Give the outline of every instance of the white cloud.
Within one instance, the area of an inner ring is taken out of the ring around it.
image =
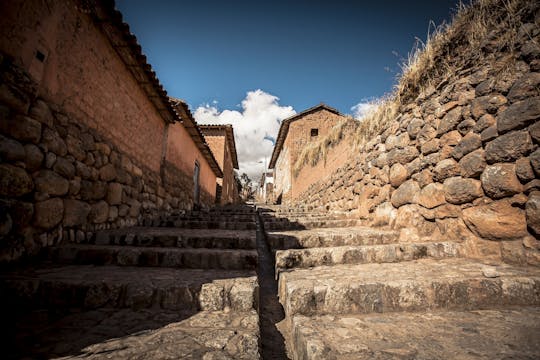
[[[374,101],[365,101],[357,104],[350,108],[353,113],[354,118],[359,120],[363,118],[366,115],[376,106],[376,102]]]
[[[268,166],[274,143],[267,138],[276,139],[281,120],[296,114],[295,110],[290,106],[280,106],[278,102],[279,98],[259,89],[247,93],[245,98],[241,103],[242,110],[224,110],[220,112],[216,106],[216,101],[211,105],[199,106],[194,113],[195,120],[201,124],[232,124],[234,129],[237,152],[240,169],[239,174],[245,172],[253,180],[258,180],[263,171],[264,163]]]

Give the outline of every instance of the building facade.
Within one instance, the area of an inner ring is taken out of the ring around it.
[[[239,168],[236,149],[233,126],[228,124],[222,125],[199,125],[202,132],[223,173],[223,177],[217,179],[216,189],[216,203],[223,205],[237,203],[239,202],[239,197],[237,184],[235,178],[234,170]]]
[[[303,180],[294,178],[292,169],[302,150],[309,144],[314,142],[327,135],[332,127],[347,119],[335,109],[321,103],[298,114],[283,120],[281,123],[278,135],[269,165],[269,169],[274,169],[274,184],[273,186],[275,202],[280,203],[294,197],[299,192],[295,190],[295,184]]]

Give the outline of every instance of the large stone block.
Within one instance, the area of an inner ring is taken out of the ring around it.
[[[461,159],[465,155],[477,149],[482,147],[482,143],[480,135],[473,133],[469,133],[464,137],[463,137],[459,143],[455,146],[452,152],[452,156],[457,160]]]
[[[421,190],[417,199],[418,203],[419,204],[427,208],[431,209],[446,203],[444,187],[441,183],[432,183],[427,185]]]
[[[524,75],[516,81],[515,81],[510,90],[507,96],[510,101],[514,101],[521,100],[532,97],[538,94],[538,89],[540,86],[540,73],[535,72],[531,72]]]
[[[75,175],[75,167],[71,161],[65,158],[61,157],[57,157],[56,161],[53,167],[53,170],[64,177],[68,179],[72,179]]]
[[[109,213],[109,207],[107,203],[103,200],[100,201],[92,205],[87,219],[93,223],[103,223],[107,221]]]
[[[64,199],[64,214],[63,225],[67,227],[79,226],[87,223],[87,219],[91,209],[91,206],[87,203],[82,201],[71,199]]]
[[[470,177],[475,178],[479,177],[486,167],[486,163],[484,150],[480,149],[467,154],[463,157],[459,162],[460,169],[462,177]]]
[[[536,176],[540,177],[540,149],[539,149],[530,154],[529,159],[532,167],[536,175]]]
[[[540,192],[534,192],[530,195],[526,205],[526,217],[527,225],[536,235],[540,235]]]
[[[444,180],[444,185],[445,195],[446,201],[452,204],[462,204],[470,202],[477,198],[483,196],[482,186],[480,181],[474,179],[457,177],[452,177]]]
[[[7,197],[19,197],[24,195],[32,191],[34,187],[34,184],[31,178],[25,170],[21,168],[8,164],[2,163],[4,164],[0,164],[0,195]]]
[[[29,172],[33,172],[40,169],[42,164],[43,164],[44,156],[42,152],[39,147],[33,144],[27,144],[24,146],[25,154],[25,160],[26,168]]]
[[[440,182],[450,177],[456,176],[460,174],[461,169],[457,162],[453,159],[444,159],[435,166],[433,170],[433,179]]]
[[[81,140],[69,134],[66,139],[67,148],[69,153],[75,157],[78,161],[84,161],[86,157],[86,152],[84,149],[83,144]]]
[[[515,164],[505,164],[502,163],[498,164],[487,166],[481,176],[482,186],[487,195],[493,198],[500,198],[514,195],[521,192],[524,189],[516,175]]]
[[[394,207],[398,208],[403,205],[408,204],[416,203],[416,198],[420,192],[420,188],[417,182],[413,180],[408,180],[399,186],[392,194],[391,198],[391,202]]]
[[[99,200],[104,198],[107,192],[108,186],[107,188],[107,183],[99,181],[94,182],[85,180],[81,181],[80,194],[82,200]]]
[[[123,188],[121,184],[117,183],[109,183],[108,187],[107,198],[107,202],[111,205],[120,205],[122,202],[122,190]]]
[[[64,208],[62,199],[58,198],[52,198],[35,204],[35,225],[41,228],[47,229],[51,229],[57,225],[62,221],[64,213]]]
[[[408,163],[415,159],[419,154],[418,150],[412,146],[408,146],[403,149],[394,149],[389,152],[387,158],[389,166],[399,163],[403,165]]]
[[[486,159],[488,163],[505,162],[511,162],[529,153],[533,147],[532,140],[527,131],[515,131],[500,136],[489,142],[486,146]]]
[[[527,225],[524,211],[511,205],[508,201],[500,200],[489,204],[471,207],[463,210],[463,219],[471,231],[480,237],[491,240],[510,240],[523,237],[527,235]]]
[[[474,117],[478,119],[482,116],[487,113],[492,114],[496,113],[499,108],[503,105],[507,103],[507,99],[503,95],[497,94],[493,94],[489,95],[483,96],[477,98],[472,102],[471,107],[471,112]]]
[[[0,135],[0,158],[5,161],[11,161],[13,162],[17,161],[21,161],[25,159],[25,151],[23,145],[17,141],[4,136]]]
[[[497,128],[500,133],[504,133],[514,129],[518,129],[526,127],[529,124],[540,118],[540,97],[535,97],[520,101],[511,105],[500,114],[497,119]]]
[[[110,181],[115,180],[117,176],[115,167],[114,165],[110,163],[106,165],[99,169],[99,175],[101,180],[106,181]]]
[[[389,178],[390,184],[395,187],[397,187],[407,180],[408,174],[408,172],[404,165],[399,164],[394,164],[390,169]]]
[[[447,113],[441,120],[437,129],[437,135],[441,136],[442,135],[450,131],[455,129],[458,124],[462,121],[462,111],[461,107],[457,107]]]
[[[49,128],[45,127],[43,131],[43,137],[42,142],[50,152],[52,152],[59,156],[67,156],[67,145],[58,132]]]
[[[67,194],[69,189],[69,181],[64,178],[53,171],[49,170],[42,170],[35,174],[34,175],[34,181],[36,186],[36,190],[41,193],[47,194],[53,196],[59,196]]]
[[[535,177],[529,158],[525,157],[520,159],[519,159],[515,162],[516,168],[516,174],[521,181],[526,182],[527,182],[534,179]]]
[[[23,142],[28,142],[32,143],[37,144],[41,138],[41,123],[28,117],[24,116],[17,116],[13,118],[0,119],[0,132],[1,132],[13,138]]]

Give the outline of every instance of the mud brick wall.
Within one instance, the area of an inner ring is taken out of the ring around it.
[[[507,29],[494,29],[483,49],[483,54],[462,53],[461,57],[476,56],[475,61],[463,61],[468,65],[414,99],[402,105],[395,121],[356,152],[349,154],[349,162],[332,176],[311,186],[298,199],[297,205],[332,210],[352,211],[368,225],[383,226],[400,229],[404,240],[448,238],[466,241],[470,257],[492,258],[514,263],[540,264],[540,74],[540,31],[538,10],[519,30],[513,49],[497,47],[497,37]]]
[[[65,241],[82,242],[90,240],[97,230],[135,225],[159,212],[174,209],[190,209],[193,205],[193,163],[187,171],[174,157],[167,158],[167,147],[175,147],[194,157],[201,156],[194,144],[175,137],[167,137],[167,128],[183,127],[180,123],[168,125],[129,71],[99,27],[77,0],[48,3],[35,0],[3,2],[0,6],[2,15],[0,51],[0,264],[37,254],[41,248]],[[201,202],[206,206],[214,203],[216,179],[206,161],[201,160]]]

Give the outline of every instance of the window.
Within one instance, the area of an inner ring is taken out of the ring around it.
[[[318,129],[316,128],[312,128],[311,131],[311,137],[317,137],[318,135]]]

